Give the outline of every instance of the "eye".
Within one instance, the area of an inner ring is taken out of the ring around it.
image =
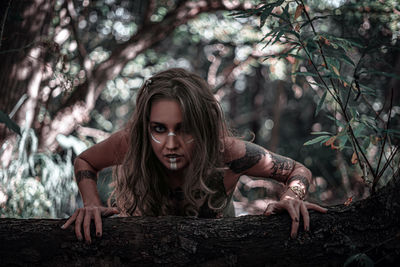
[[[165,132],[166,128],[164,126],[160,125],[155,125],[154,127],[153,125],[153,130],[158,133],[162,133]]]

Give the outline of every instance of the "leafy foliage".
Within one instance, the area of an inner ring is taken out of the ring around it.
[[[377,76],[399,79],[400,77],[388,68],[376,70],[367,58],[379,54],[378,48],[390,49],[395,46],[396,39],[379,36],[382,32],[372,32],[373,36],[362,36],[349,37],[345,35],[345,30],[339,31],[330,29],[326,26],[333,22],[331,18],[339,20],[349,8],[360,7],[352,1],[335,10],[329,10],[322,15],[318,8],[302,0],[294,1],[279,1],[263,4],[259,7],[250,11],[235,13],[236,17],[243,17],[255,14],[260,17],[260,27],[264,26],[268,17],[270,30],[264,35],[262,41],[267,41],[266,46],[278,43],[289,48],[282,53],[272,57],[286,58],[290,57],[295,58],[295,62],[292,74],[300,78],[305,77],[310,86],[322,93],[315,112],[316,116],[324,107],[336,125],[336,132],[331,132],[327,135],[323,134],[308,141],[303,145],[324,144],[338,150],[349,149],[353,152],[352,163],[358,163],[365,182],[371,184],[373,193],[385,171],[387,175],[382,184],[398,169],[399,151],[397,145],[393,142],[400,137],[397,130],[390,131],[391,120],[393,120],[393,89],[389,100],[390,104],[378,111],[372,107],[381,100],[377,96],[383,97],[389,95],[390,89],[368,87],[362,84],[372,76]],[[361,7],[370,12],[372,8],[376,12],[393,9],[397,11],[400,6],[393,1],[380,3],[364,2]],[[368,30],[372,21],[365,20],[361,30]],[[369,109],[359,107],[366,104]],[[399,21],[398,11],[395,20]],[[376,140],[372,144],[369,140]],[[352,146],[347,146],[348,141]]]
[[[17,145],[13,151],[13,160],[7,169],[3,165],[0,171],[0,217],[6,217],[27,218],[31,217],[58,218],[67,216],[76,206],[77,187],[73,179],[73,167],[71,159],[72,153],[70,148],[63,159],[60,155],[51,155],[47,153],[37,151],[38,140],[32,129],[23,129],[21,136],[17,136]],[[0,152],[3,153],[7,146],[7,142],[1,148]]]

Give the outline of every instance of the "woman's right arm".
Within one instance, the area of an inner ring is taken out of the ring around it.
[[[81,229],[83,224],[83,228],[86,242],[91,243],[90,230],[90,225],[92,218],[95,222],[97,236],[102,236],[102,227],[101,216],[109,216],[118,213],[116,208],[103,207],[97,189],[97,173],[104,168],[121,164],[128,149],[128,130],[124,129],[113,134],[105,140],[87,149],[76,158],[74,164],[74,171],[78,187],[82,197],[84,207],[77,210],[75,212],[61,228],[65,229],[75,221],[75,232],[78,240],[83,240]]]

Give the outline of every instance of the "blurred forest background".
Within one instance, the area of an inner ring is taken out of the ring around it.
[[[73,173],[73,161],[77,154],[123,127],[134,110],[136,92],[146,78],[166,68],[181,67],[197,73],[207,80],[224,110],[229,124],[238,136],[251,140],[254,132],[254,141],[270,150],[301,162],[313,172],[315,183],[311,185],[309,199],[327,205],[349,202],[366,197],[388,181],[399,167],[400,63],[400,3],[396,0],[321,0],[297,1],[189,0],[5,0],[0,3],[1,10],[0,49],[0,217],[36,217],[64,218],[81,204]],[[264,196],[272,197],[275,182],[242,177],[234,194],[238,215],[259,213],[265,207]],[[103,199],[107,199],[111,170],[105,170],[100,174],[99,185]]]

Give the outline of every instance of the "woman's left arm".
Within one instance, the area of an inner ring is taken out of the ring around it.
[[[260,177],[271,178],[286,184],[286,189],[281,196],[280,201],[269,204],[264,214],[269,215],[285,210],[287,210],[292,220],[291,238],[296,237],[298,230],[300,217],[302,217],[304,222],[304,230],[308,232],[310,223],[308,210],[311,209],[321,212],[325,212],[328,210],[315,204],[304,201],[307,194],[309,186],[312,180],[312,174],[305,166],[289,158],[271,152],[256,144],[244,141],[234,138],[229,138],[226,143],[225,155],[226,163],[230,170],[234,173],[240,175],[246,175]]]

